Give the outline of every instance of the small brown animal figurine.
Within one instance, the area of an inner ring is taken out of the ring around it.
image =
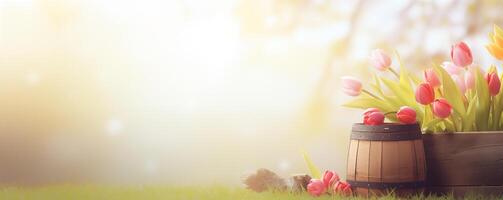
[[[309,175],[305,174],[299,174],[297,175],[293,175],[292,178],[293,185],[292,186],[292,191],[295,192],[302,192],[307,190],[307,185],[308,185],[310,180],[312,179]]]
[[[286,181],[273,172],[267,169],[258,169],[256,173],[249,176],[243,181],[247,186],[247,188],[252,190],[256,192],[262,192],[268,190],[276,190],[283,191],[287,189]]]

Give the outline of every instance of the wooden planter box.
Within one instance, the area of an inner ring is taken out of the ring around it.
[[[496,132],[479,132],[457,133],[427,134],[423,134],[427,167],[427,177],[426,181],[427,191],[436,194],[448,194],[452,193],[456,196],[459,197],[469,193],[474,193],[486,195],[503,195],[503,130]]]

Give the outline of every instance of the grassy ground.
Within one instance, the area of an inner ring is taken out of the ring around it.
[[[60,200],[80,200],[84,199],[88,200],[130,200],[134,199],[143,200],[154,200],[158,199],[167,200],[306,200],[313,199],[322,200],[353,199],[363,199],[361,198],[348,198],[337,196],[324,196],[317,198],[313,198],[306,194],[295,194],[274,192],[256,193],[244,189],[213,186],[211,187],[181,187],[159,186],[127,187],[101,186],[53,186],[49,187],[19,188],[4,188],[0,190],[0,199],[4,200],[28,200],[37,199]],[[454,199],[451,197],[428,197],[427,199]],[[387,200],[397,198],[390,196],[378,198]],[[412,199],[426,199],[424,197],[414,197]],[[481,199],[479,198],[469,198],[472,199]]]

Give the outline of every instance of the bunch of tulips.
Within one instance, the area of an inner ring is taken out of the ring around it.
[[[338,174],[333,171],[326,171],[324,174],[322,179],[311,179],[308,185],[307,186],[307,192],[313,196],[320,196],[324,194],[330,193],[331,194],[337,194],[346,196],[352,194],[351,186],[346,182],[340,180]]]
[[[369,125],[376,125],[383,124],[385,120],[407,124],[419,123],[425,132],[485,131],[503,129],[503,92],[500,92],[502,78],[493,64],[486,72],[473,62],[472,52],[467,44],[462,42],[453,45],[450,52],[450,60],[441,64],[435,64],[430,68],[424,70],[422,79],[408,72],[401,62],[399,55],[395,52],[399,65],[399,71],[393,69],[392,59],[385,51],[378,49],[373,51],[370,56],[370,64],[382,73],[390,72],[396,79],[390,79],[383,76],[374,75],[374,81],[370,85],[369,89],[363,88],[362,84],[358,79],[348,76],[342,77],[342,83],[344,94],[357,97],[344,105],[348,107],[365,109],[363,116],[363,123]],[[490,35],[490,41],[486,47],[489,53],[498,60],[503,60],[503,30],[495,25],[494,30]]]

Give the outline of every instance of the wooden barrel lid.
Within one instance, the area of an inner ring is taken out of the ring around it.
[[[422,133],[418,124],[406,124],[388,123],[380,125],[366,125],[361,123],[357,123],[353,125],[352,130],[351,139],[360,140],[366,140],[389,141],[412,140],[419,139],[422,137]]]

